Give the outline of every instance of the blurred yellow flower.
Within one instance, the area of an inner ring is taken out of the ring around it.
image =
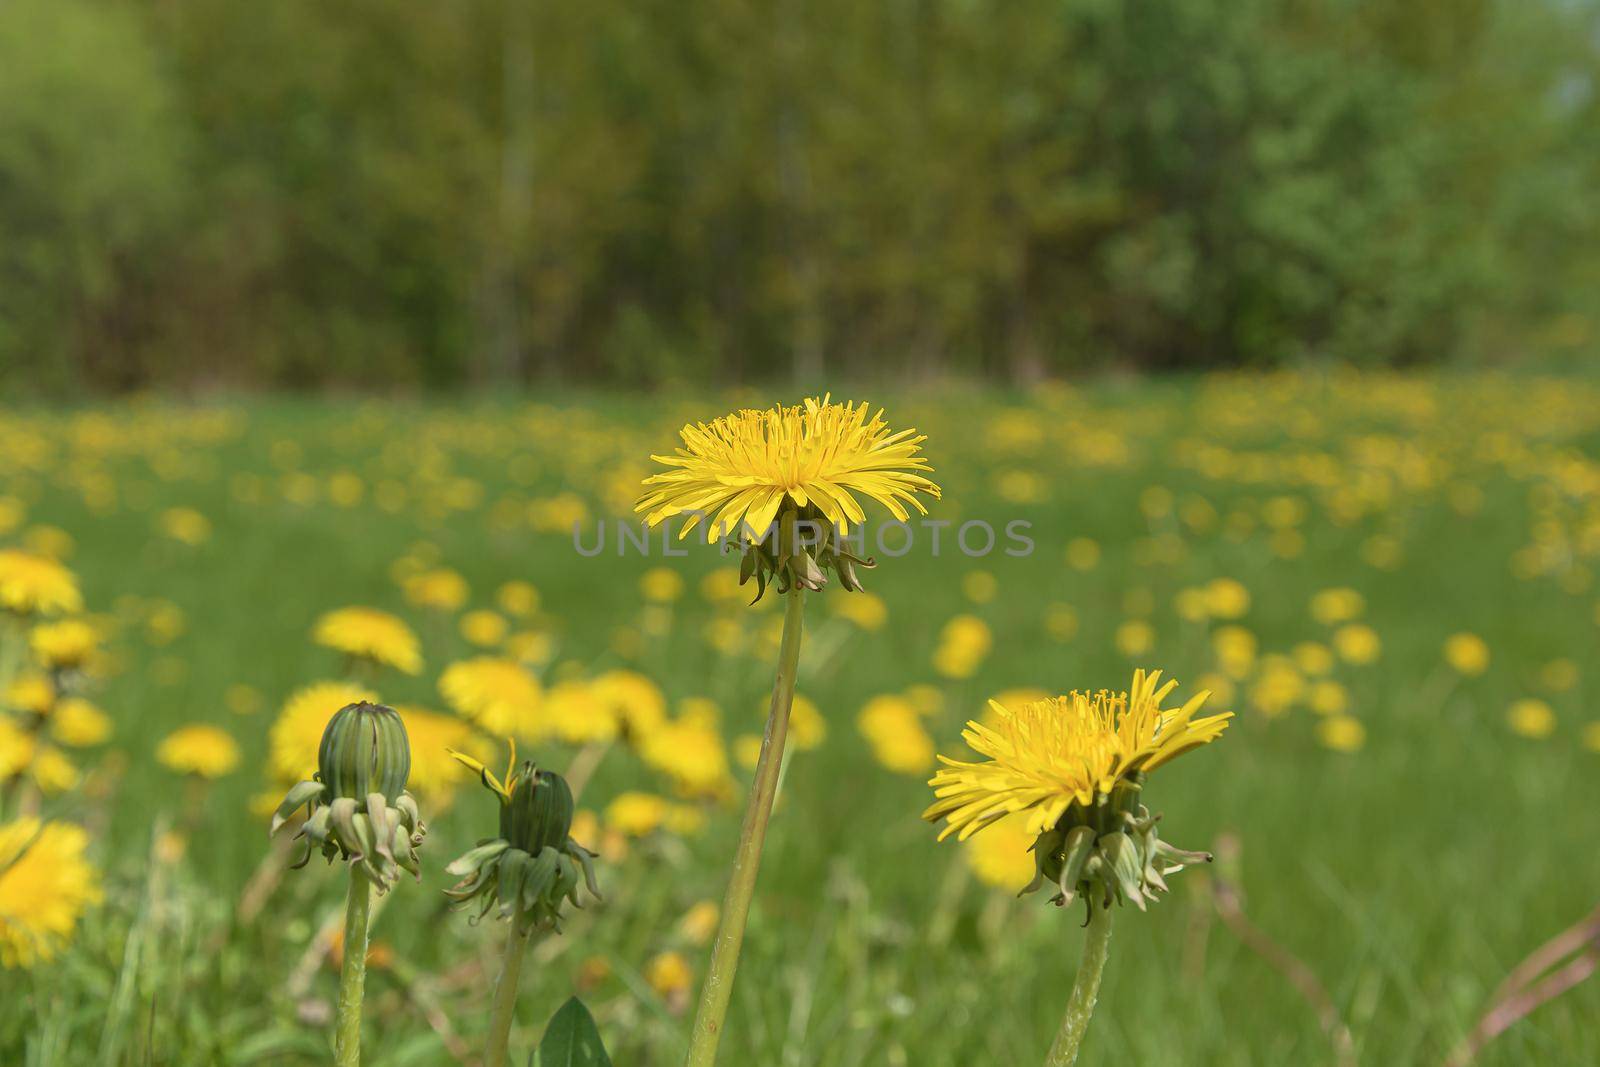
[[[1027,887],[1035,874],[1036,864],[1032,850],[1038,835],[1028,833],[1028,816],[1021,813],[1007,816],[989,825],[966,840],[964,844],[965,861],[978,879],[986,885],[1016,893]]]
[[[1381,654],[1381,641],[1376,631],[1364,624],[1350,623],[1340,627],[1332,636],[1333,647],[1340,658],[1354,665],[1366,665],[1375,662]]]
[[[1219,666],[1224,673],[1236,681],[1242,680],[1249,675],[1254,665],[1258,648],[1257,640],[1253,633],[1241,626],[1231,625],[1218,628],[1212,635],[1213,652]]]
[[[190,507],[174,507],[166,510],[160,515],[159,526],[162,533],[167,537],[192,547],[202,544],[210,538],[212,531],[212,524],[202,513]]]
[[[1299,643],[1292,649],[1291,655],[1298,669],[1305,674],[1313,677],[1328,674],[1334,667],[1334,656],[1327,646],[1320,643],[1307,641]]]
[[[310,779],[318,767],[318,753],[323,732],[334,713],[350,704],[363,702],[378,703],[377,693],[349,682],[325,681],[310,684],[294,692],[285,703],[269,731],[268,769],[274,781],[287,785]]]
[[[591,694],[632,740],[647,736],[667,720],[666,698],[657,685],[645,675],[630,670],[616,669],[599,674],[590,683]]]
[[[732,780],[723,738],[713,724],[684,717],[659,726],[645,737],[638,751],[645,763],[669,777],[680,792],[686,795],[713,798],[725,797],[731,790]]]
[[[829,597],[828,604],[834,614],[849,620],[861,629],[869,632],[880,630],[887,621],[888,611],[884,599],[866,590],[850,593],[841,593]],[[727,570],[720,573],[732,573]]]
[[[755,734],[741,734],[734,739],[733,751],[738,764],[746,770],[753,770],[759,761],[759,757],[763,742],[763,736]]]
[[[207,779],[220,778],[235,769],[240,759],[239,749],[232,736],[219,728],[206,724],[195,724],[178,729],[169,735],[158,745],[156,759],[170,770]]]
[[[1090,538],[1078,537],[1069,542],[1066,549],[1066,558],[1069,565],[1074,569],[1085,572],[1093,569],[1099,562],[1101,555],[1100,546]]]
[[[645,980],[652,990],[667,1003],[669,1009],[675,1013],[680,1012],[686,1007],[693,975],[689,964],[681,953],[674,951],[665,951],[654,956],[646,965],[644,971]]]
[[[1147,621],[1135,619],[1123,622],[1116,630],[1114,639],[1116,647],[1120,653],[1131,658],[1141,657],[1149,653],[1155,645],[1155,630]]]
[[[965,575],[962,580],[962,589],[965,596],[975,604],[987,604],[994,600],[998,592],[998,581],[992,573],[982,570],[975,570]]]
[[[1079,629],[1079,619],[1076,611],[1070,604],[1057,603],[1049,606],[1046,612],[1045,621],[1045,629],[1053,639],[1059,642],[1071,641],[1077,634]]]
[[[612,713],[610,705],[598,699],[590,683],[574,679],[557,683],[545,693],[541,708],[540,719],[543,730],[572,745],[612,740],[619,732],[618,720]]]
[[[519,662],[540,666],[549,662],[555,651],[554,639],[548,633],[537,631],[519,631],[508,636],[504,643],[504,650],[507,656]]]
[[[463,767],[450,753],[461,752],[481,761],[490,758],[492,745],[462,719],[415,707],[396,704],[395,708],[405,727],[411,754],[411,763],[407,788],[418,795],[433,810],[448,802],[455,790],[466,778]]]
[[[407,674],[418,674],[422,666],[420,646],[415,635],[403,621],[388,613],[365,607],[348,607],[329,612],[320,617],[313,631],[313,639],[316,643],[355,658],[393,667]]]
[[[415,606],[449,612],[455,612],[465,603],[470,593],[467,583],[459,573],[447,568],[439,568],[412,575],[404,581],[402,588],[406,600]]]
[[[1489,665],[1490,653],[1487,644],[1477,635],[1465,632],[1459,632],[1449,636],[1444,643],[1443,652],[1446,662],[1461,675],[1471,677],[1483,674]]]
[[[1592,752],[1600,753],[1600,721],[1594,721],[1585,725],[1581,735],[1582,745]]]
[[[89,837],[81,827],[63,822],[45,822],[25,817],[0,826],[0,963],[7,968],[28,968],[52,960],[68,945],[85,910],[102,899],[99,874],[85,857]]]
[[[692,516],[679,533],[681,538],[703,522],[708,543],[721,534],[743,534],[747,528],[760,536],[778,515],[786,499],[798,508],[815,507],[832,525],[846,532],[866,519],[855,492],[879,502],[901,523],[910,518],[905,504],[927,514],[918,494],[939,498],[940,488],[919,472],[932,470],[919,452],[924,437],[910,430],[891,433],[879,412],[869,418],[868,404],[834,403],[827,397],[807,399],[803,405],[736,412],[707,423],[685,425],[679,433],[684,445],[673,455],[652,455],[654,461],[673,469],[645,478],[646,491],[635,506],[650,527],[685,513]]]
[[[1207,611],[1212,617],[1225,620],[1235,620],[1245,615],[1249,610],[1251,603],[1251,595],[1243,584],[1231,578],[1219,577],[1208,582],[1204,588],[1204,594]]]
[[[1571,659],[1562,658],[1550,661],[1542,666],[1539,673],[1540,684],[1552,692],[1563,693],[1572,689],[1579,681],[1579,668]]]
[[[76,577],[70,570],[46,556],[15,549],[0,549],[0,609],[22,615],[68,613],[81,612],[83,604]]]
[[[788,731],[788,744],[798,751],[814,750],[825,742],[827,734],[827,722],[813,701],[803,695],[796,693],[792,701]],[[766,711],[766,705],[764,701],[760,711],[764,717]]]
[[[50,723],[51,736],[57,741],[70,747],[90,747],[104,743],[112,734],[113,728],[111,718],[88,701],[80,697],[67,697],[58,704],[51,714]]]
[[[486,609],[478,609],[464,614],[459,621],[459,630],[462,636],[468,643],[483,648],[493,647],[500,644],[505,638],[509,628],[506,619],[496,612]]]
[[[34,655],[43,666],[56,670],[74,669],[84,666],[98,650],[99,634],[93,625],[83,619],[66,619],[59,621],[39,624],[30,632],[29,643]]]
[[[941,632],[939,643],[933,655],[933,664],[936,671],[943,676],[957,679],[971,677],[992,648],[992,634],[987,624],[973,615],[958,615],[948,621]]]
[[[1333,714],[1318,720],[1316,724],[1316,733],[1321,744],[1332,750],[1345,753],[1352,753],[1360,750],[1365,744],[1366,732],[1362,723],[1354,717],[1344,714]]]
[[[1136,670],[1126,692],[1074,693],[1014,709],[999,708],[1000,722],[995,730],[971,720],[962,736],[985,762],[963,762],[941,757],[945,767],[930,780],[938,799],[922,813],[925,820],[946,820],[940,839],[956,832],[962,840],[1008,814],[1029,812],[1024,831],[1035,835],[1056,825],[1072,804],[1088,806],[1120,780],[1136,772],[1147,773],[1177,757],[1222,735],[1232,712],[1194,719],[1209,694],[1200,693],[1178,708],[1162,708],[1162,702],[1177,686],[1172,680],[1161,684],[1161,673]]]
[[[1312,710],[1319,715],[1339,715],[1347,712],[1349,705],[1348,693],[1344,687],[1336,681],[1324,679],[1317,681],[1311,685],[1308,702]]]
[[[1365,598],[1354,589],[1340,587],[1321,590],[1312,597],[1310,604],[1310,613],[1317,622],[1329,626],[1334,626],[1357,619],[1365,609]]]
[[[669,809],[669,802],[659,795],[630,790],[618,795],[604,809],[604,820],[606,827],[633,838],[641,838],[654,832],[662,826]]]
[[[1545,739],[1555,732],[1557,724],[1556,716],[1548,704],[1541,700],[1528,698],[1515,701],[1507,711],[1507,723],[1512,732],[1529,739]]]
[[[15,677],[6,689],[0,704],[13,710],[40,716],[47,715],[56,702],[56,688],[45,674],[30,672]]]
[[[1266,716],[1275,717],[1284,714],[1304,697],[1306,690],[1306,682],[1291,660],[1281,655],[1270,655],[1263,658],[1260,670],[1249,691],[1252,704]]]
[[[934,742],[922,725],[917,708],[906,698],[891,694],[872,697],[858,713],[856,723],[858,731],[868,742],[878,763],[895,774],[921,774],[933,765],[935,756]]]
[[[450,664],[438,680],[439,691],[453,710],[495,738],[518,736],[530,738],[539,736],[544,728],[540,713],[543,693],[539,681],[521,665],[509,659],[493,657],[479,657]]]
[[[261,710],[264,702],[261,692],[249,685],[240,683],[229,686],[224,695],[224,703],[228,710],[236,715],[252,715]]]
[[[501,610],[512,616],[523,617],[531,615],[538,610],[541,600],[537,589],[529,582],[518,580],[512,580],[501,585],[496,595],[496,601]]]
[[[645,600],[655,603],[671,603],[682,597],[685,587],[684,579],[676,570],[666,567],[656,567],[644,572],[639,581],[640,592]]]
[[[698,947],[707,944],[716,931],[720,915],[719,905],[713,900],[701,900],[692,906],[679,921],[677,928],[680,936],[690,944]]]

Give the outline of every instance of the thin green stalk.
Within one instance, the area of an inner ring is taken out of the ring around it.
[[[344,932],[340,987],[336,1018],[335,1067],[359,1067],[362,1006],[369,941],[368,931],[371,899],[371,883],[357,864],[351,864]]]
[[[1061,1027],[1045,1063],[1045,1067],[1071,1067],[1076,1061],[1080,1047],[1095,1006],[1102,974],[1108,955],[1112,922],[1110,908],[1101,906],[1092,908],[1083,953]]]
[[[714,1063],[731,996],[742,943],[779,776],[793,698],[803,622],[804,589],[796,584],[789,592],[777,670],[767,724],[715,940],[712,956],[695,1019],[685,1067],[711,1067]]]
[[[501,971],[495,989],[484,1063],[486,1067],[505,1067],[508,1061],[508,1042],[515,1011],[518,984],[523,957],[531,936],[526,912],[519,908],[511,922],[504,953]]]

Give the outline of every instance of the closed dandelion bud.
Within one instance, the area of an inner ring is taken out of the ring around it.
[[[479,899],[478,919],[497,906],[499,917],[522,920],[528,929],[549,928],[559,931],[560,911],[563,901],[582,907],[577,887],[583,883],[592,897],[601,898],[592,864],[593,856],[569,836],[575,807],[570,787],[560,774],[538,769],[532,762],[516,763],[514,747],[504,783],[478,761],[456,752],[454,758],[478,773],[485,786],[499,798],[499,838],[481,843],[451,863],[446,870],[461,880],[445,894],[459,906]]]
[[[502,805],[500,816],[500,836],[514,846],[536,856],[546,847],[562,849],[569,838],[574,809],[574,803],[570,788],[562,776],[553,772],[537,770],[531,762],[526,762],[516,777],[509,801]]]
[[[404,790],[410,773],[410,750],[404,724],[392,708],[363,701],[345,706],[330,718],[319,745],[319,766],[315,778],[290,788],[274,816],[271,832],[277,833],[302,806],[308,814],[295,838],[307,841],[305,852],[293,866],[305,866],[315,848],[331,863],[336,856],[360,867],[381,894],[393,885],[402,869],[421,880],[417,852],[427,830],[413,797]]]
[[[319,747],[318,778],[327,788],[331,796],[362,799],[376,792],[392,803],[404,793],[410,772],[411,754],[405,727],[398,713],[386,706],[362,701],[348,705],[335,713],[326,726]]]

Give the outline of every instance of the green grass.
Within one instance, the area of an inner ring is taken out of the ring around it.
[[[799,685],[831,723],[822,748],[793,755],[774,819],[721,1060],[730,1065],[1028,1064],[1043,1061],[1076,967],[1082,915],[964,881],[963,852],[919,820],[927,786],[876,766],[853,721],[869,696],[932,682],[946,697],[930,727],[944,752],[958,752],[960,724],[1005,687],[1121,687],[1133,662],[1113,642],[1123,620],[1147,617],[1157,641],[1139,660],[1190,682],[1213,669],[1207,623],[1182,621],[1172,607],[1178,590],[1227,575],[1252,592],[1246,624],[1268,654],[1327,637],[1306,604],[1323,587],[1356,587],[1384,644],[1377,664],[1334,667],[1368,736],[1357,754],[1321,747],[1308,707],[1269,719],[1238,689],[1239,718],[1223,741],[1157,773],[1147,792],[1168,837],[1188,848],[1237,834],[1248,915],[1320,976],[1352,1031],[1362,1064],[1438,1064],[1477,1018],[1491,989],[1524,954],[1595,905],[1600,757],[1581,742],[1593,708],[1600,511],[1600,392],[1581,381],[1452,377],[1276,378],[1116,383],[1033,395],[942,391],[881,398],[894,425],[918,425],[946,493],[935,518],[1029,519],[1038,549],[1027,558],[913,552],[866,575],[890,608],[887,628],[866,634],[834,614],[832,588],[811,603]],[[551,674],[630,665],[652,676],[671,699],[706,695],[721,705],[726,735],[757,732],[772,665],[756,655],[720,656],[706,644],[700,576],[735,564],[698,550],[686,559],[578,558],[567,535],[533,530],[526,503],[570,491],[607,516],[684,420],[720,414],[730,397],[657,400],[574,395],[533,402],[239,401],[195,408],[152,402],[80,411],[0,414],[0,492],[26,504],[27,522],[67,530],[91,608],[117,615],[116,668],[93,696],[118,721],[115,742],[83,763],[126,765],[111,795],[54,797],[45,810],[92,825],[107,896],[55,964],[0,975],[0,1062],[13,1065],[326,1063],[335,972],[323,966],[297,1000],[286,986],[316,927],[343,901],[343,872],[316,864],[287,876],[255,925],[234,928],[233,904],[267,848],[264,822],[252,814],[273,710],[293,688],[339,670],[307,637],[319,612],[355,602],[402,613],[424,637],[427,671],[381,685],[386,700],[439,706],[437,671],[469,650],[453,623],[407,607],[388,568],[420,540],[469,580],[478,607],[508,578],[533,581],[559,650]],[[1242,1065],[1333,1062],[1315,1015],[1280,976],[1207,916],[1204,873],[1186,872],[1150,914],[1120,910],[1101,999],[1081,1062]],[[739,820],[730,804],[697,837],[648,840],[600,872],[607,899],[529,957],[514,1048],[522,1060],[591,957],[609,962],[612,976],[585,993],[619,1066],[678,1063],[689,1021],[650,991],[641,971],[656,952],[679,947],[702,974],[706,952],[683,944],[673,928],[692,903],[720,895]],[[493,828],[488,799],[468,784],[426,840],[423,884],[401,883],[374,928],[399,962],[368,977],[368,1063],[387,1066],[454,1062],[418,996],[474,1050],[484,1025],[500,930],[445,911],[443,864]],[[1536,1013],[1486,1049],[1482,1064],[1600,1062],[1600,984],[1589,983]],[[151,755],[169,729],[196,720],[227,725],[247,757],[200,805]],[[942,624],[963,611],[986,620],[996,642],[974,678],[939,679],[930,662]],[[593,809],[623,789],[665,787],[621,749],[607,756],[584,801]],[[682,569],[690,583],[663,626],[643,609],[638,577],[661,562]],[[1260,516],[1281,495],[1308,504],[1300,555],[1276,555]],[[1459,679],[1442,663],[1440,644],[1457,629],[1481,634],[1493,652],[1487,674]],[[1210,502],[1220,520],[1208,530],[1140,509],[1150,486]],[[215,524],[211,539],[194,550],[161,537],[156,516],[173,505],[194,506]],[[1547,699],[1559,719],[1553,736],[1531,741],[1506,728],[1506,706],[1525,695]],[[140,623],[156,598],[182,608],[184,632],[157,646]],[[186,856],[151,867],[153,827],[193,824]],[[328,476],[355,472],[368,491],[354,507],[326,502]],[[1038,476],[1038,500],[1007,503],[996,490],[1010,470]],[[1563,657],[1580,666],[1576,687],[1545,690],[1540,668]],[[262,713],[233,715],[223,694],[242,683],[265,695]],[[1067,566],[1064,545],[1092,537],[1104,554],[1088,572]],[[1064,602],[1081,621],[1070,641],[1048,635],[1045,614]],[[974,605],[961,581],[973,569],[994,574],[999,596]],[[280,490],[290,470],[315,476],[316,499],[291,503]],[[1543,574],[1517,570],[1512,557],[1536,540],[1552,548]],[[405,506],[392,512],[374,502],[384,480],[405,488]],[[1375,534],[1399,549],[1383,568],[1368,562]],[[771,604],[747,613],[751,627],[773,625]]]

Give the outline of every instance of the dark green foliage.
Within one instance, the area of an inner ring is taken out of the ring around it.
[[[611,1061],[604,1047],[593,1017],[576,996],[567,1000],[551,1019],[535,1056],[530,1058],[530,1067],[611,1067]]]
[[[561,378],[643,385],[681,379],[817,381],[823,373],[1035,375],[1090,366],[1274,365],[1317,357],[1379,362],[1590,352],[1596,324],[1584,301],[1600,280],[1597,4],[1482,0],[1080,0],[702,3],[691,18],[667,4],[280,0],[264,7],[223,0],[15,0],[0,30],[0,386],[44,390],[167,382],[427,386]]]

